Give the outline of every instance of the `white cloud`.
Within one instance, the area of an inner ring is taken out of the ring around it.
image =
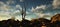
[[[15,16],[17,21],[18,18],[18,20],[22,20],[22,17],[18,15],[22,14],[20,13],[22,9],[22,7],[18,4],[14,7],[13,7],[9,5],[11,3],[7,3],[7,4],[1,1],[0,2],[0,11],[1,9],[0,13],[0,17],[1,15],[0,20],[6,20],[13,16]],[[30,14],[28,11],[25,13]],[[9,2],[11,2],[10,0]],[[7,0],[7,2],[8,2],[8,1]],[[27,17],[27,19],[28,19],[28,18]]]
[[[45,10],[47,8],[46,5],[40,5],[42,6],[38,6],[35,8],[33,8],[33,6],[31,11],[34,12],[38,12],[42,10]]]
[[[4,11],[2,12],[5,13],[8,15],[8,13],[5,12],[9,12],[9,14],[11,14],[15,13],[14,14],[19,12],[15,12],[19,9],[16,8],[19,8],[21,10],[22,9],[20,5],[16,5],[16,7],[13,7],[9,5],[4,3],[5,2],[0,1],[0,9],[1,11],[0,12]],[[16,9],[17,9],[17,10],[16,11]]]
[[[53,4],[52,4],[54,8],[60,8],[60,0],[53,0]]]
[[[46,5],[40,5],[42,6],[38,6],[35,8],[32,7],[32,10],[30,10],[40,17],[42,17],[46,14],[43,14],[43,11],[41,11],[46,9]]]
[[[7,10],[5,11],[12,9],[13,7],[8,5],[1,1],[0,2],[0,10]]]
[[[9,15],[10,13],[11,12],[6,12],[2,11],[4,12],[0,12],[0,16],[11,16]]]
[[[51,13],[46,13],[48,14],[44,13],[35,13],[37,16],[41,18],[50,17],[52,16]]]
[[[5,3],[0,1],[0,8],[1,12],[0,10],[0,15],[9,15],[11,13],[7,11],[10,9],[10,6],[6,5]]]
[[[15,1],[13,0],[9,0],[5,2],[9,5],[10,4],[15,4]]]
[[[20,0],[20,2],[23,2],[25,0]]]
[[[20,5],[16,5],[16,8],[22,10],[22,7]]]
[[[1,16],[0,20],[5,20],[9,19],[10,16],[11,18],[11,13],[14,13],[10,11],[12,11],[13,10],[14,12],[14,9],[13,7],[1,1],[0,2],[0,18]]]
[[[38,13],[35,15],[37,15],[41,18],[44,17],[45,14]]]
[[[46,8],[49,8],[51,6],[41,5],[41,6],[37,6],[35,9],[33,6],[31,11],[35,13],[33,14],[35,14],[39,17],[41,18],[45,18],[50,20],[50,19],[52,15],[52,13],[44,13],[44,11],[50,10]]]
[[[21,11],[17,10],[13,13],[19,13]]]
[[[46,5],[40,5],[42,6],[38,6],[34,9],[45,9],[46,7]]]

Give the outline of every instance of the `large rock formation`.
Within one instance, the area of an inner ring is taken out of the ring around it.
[[[60,21],[60,14],[57,14],[52,17],[51,18],[51,23],[53,23],[57,21]]]

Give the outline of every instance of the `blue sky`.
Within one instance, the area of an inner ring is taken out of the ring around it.
[[[49,19],[56,14],[60,14],[60,0],[0,0],[0,17],[1,19],[0,20],[6,20],[12,17],[13,15],[15,18],[16,19],[21,20],[21,13],[22,7],[24,7],[24,3],[25,3],[26,11],[26,19],[31,20],[31,19],[40,18],[44,18]],[[23,9],[24,9],[24,8],[23,8]]]

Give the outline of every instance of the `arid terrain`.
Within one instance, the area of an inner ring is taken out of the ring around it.
[[[34,19],[30,21],[25,19],[21,21],[18,20],[16,21],[12,19],[11,19],[0,21],[0,27],[60,27],[60,14],[57,14],[53,16],[52,15],[51,20],[43,19],[45,18]]]

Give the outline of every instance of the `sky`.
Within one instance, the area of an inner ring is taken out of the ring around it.
[[[0,22],[2,20],[6,20],[12,18],[10,17],[15,17],[16,21],[18,18],[18,20],[22,20],[21,12],[22,10],[22,6],[24,10],[25,7],[26,8],[26,19],[29,20],[39,18],[45,18],[50,20],[52,16],[57,15],[55,14],[60,14],[60,0],[0,0]],[[24,5],[25,3],[25,6]]]

